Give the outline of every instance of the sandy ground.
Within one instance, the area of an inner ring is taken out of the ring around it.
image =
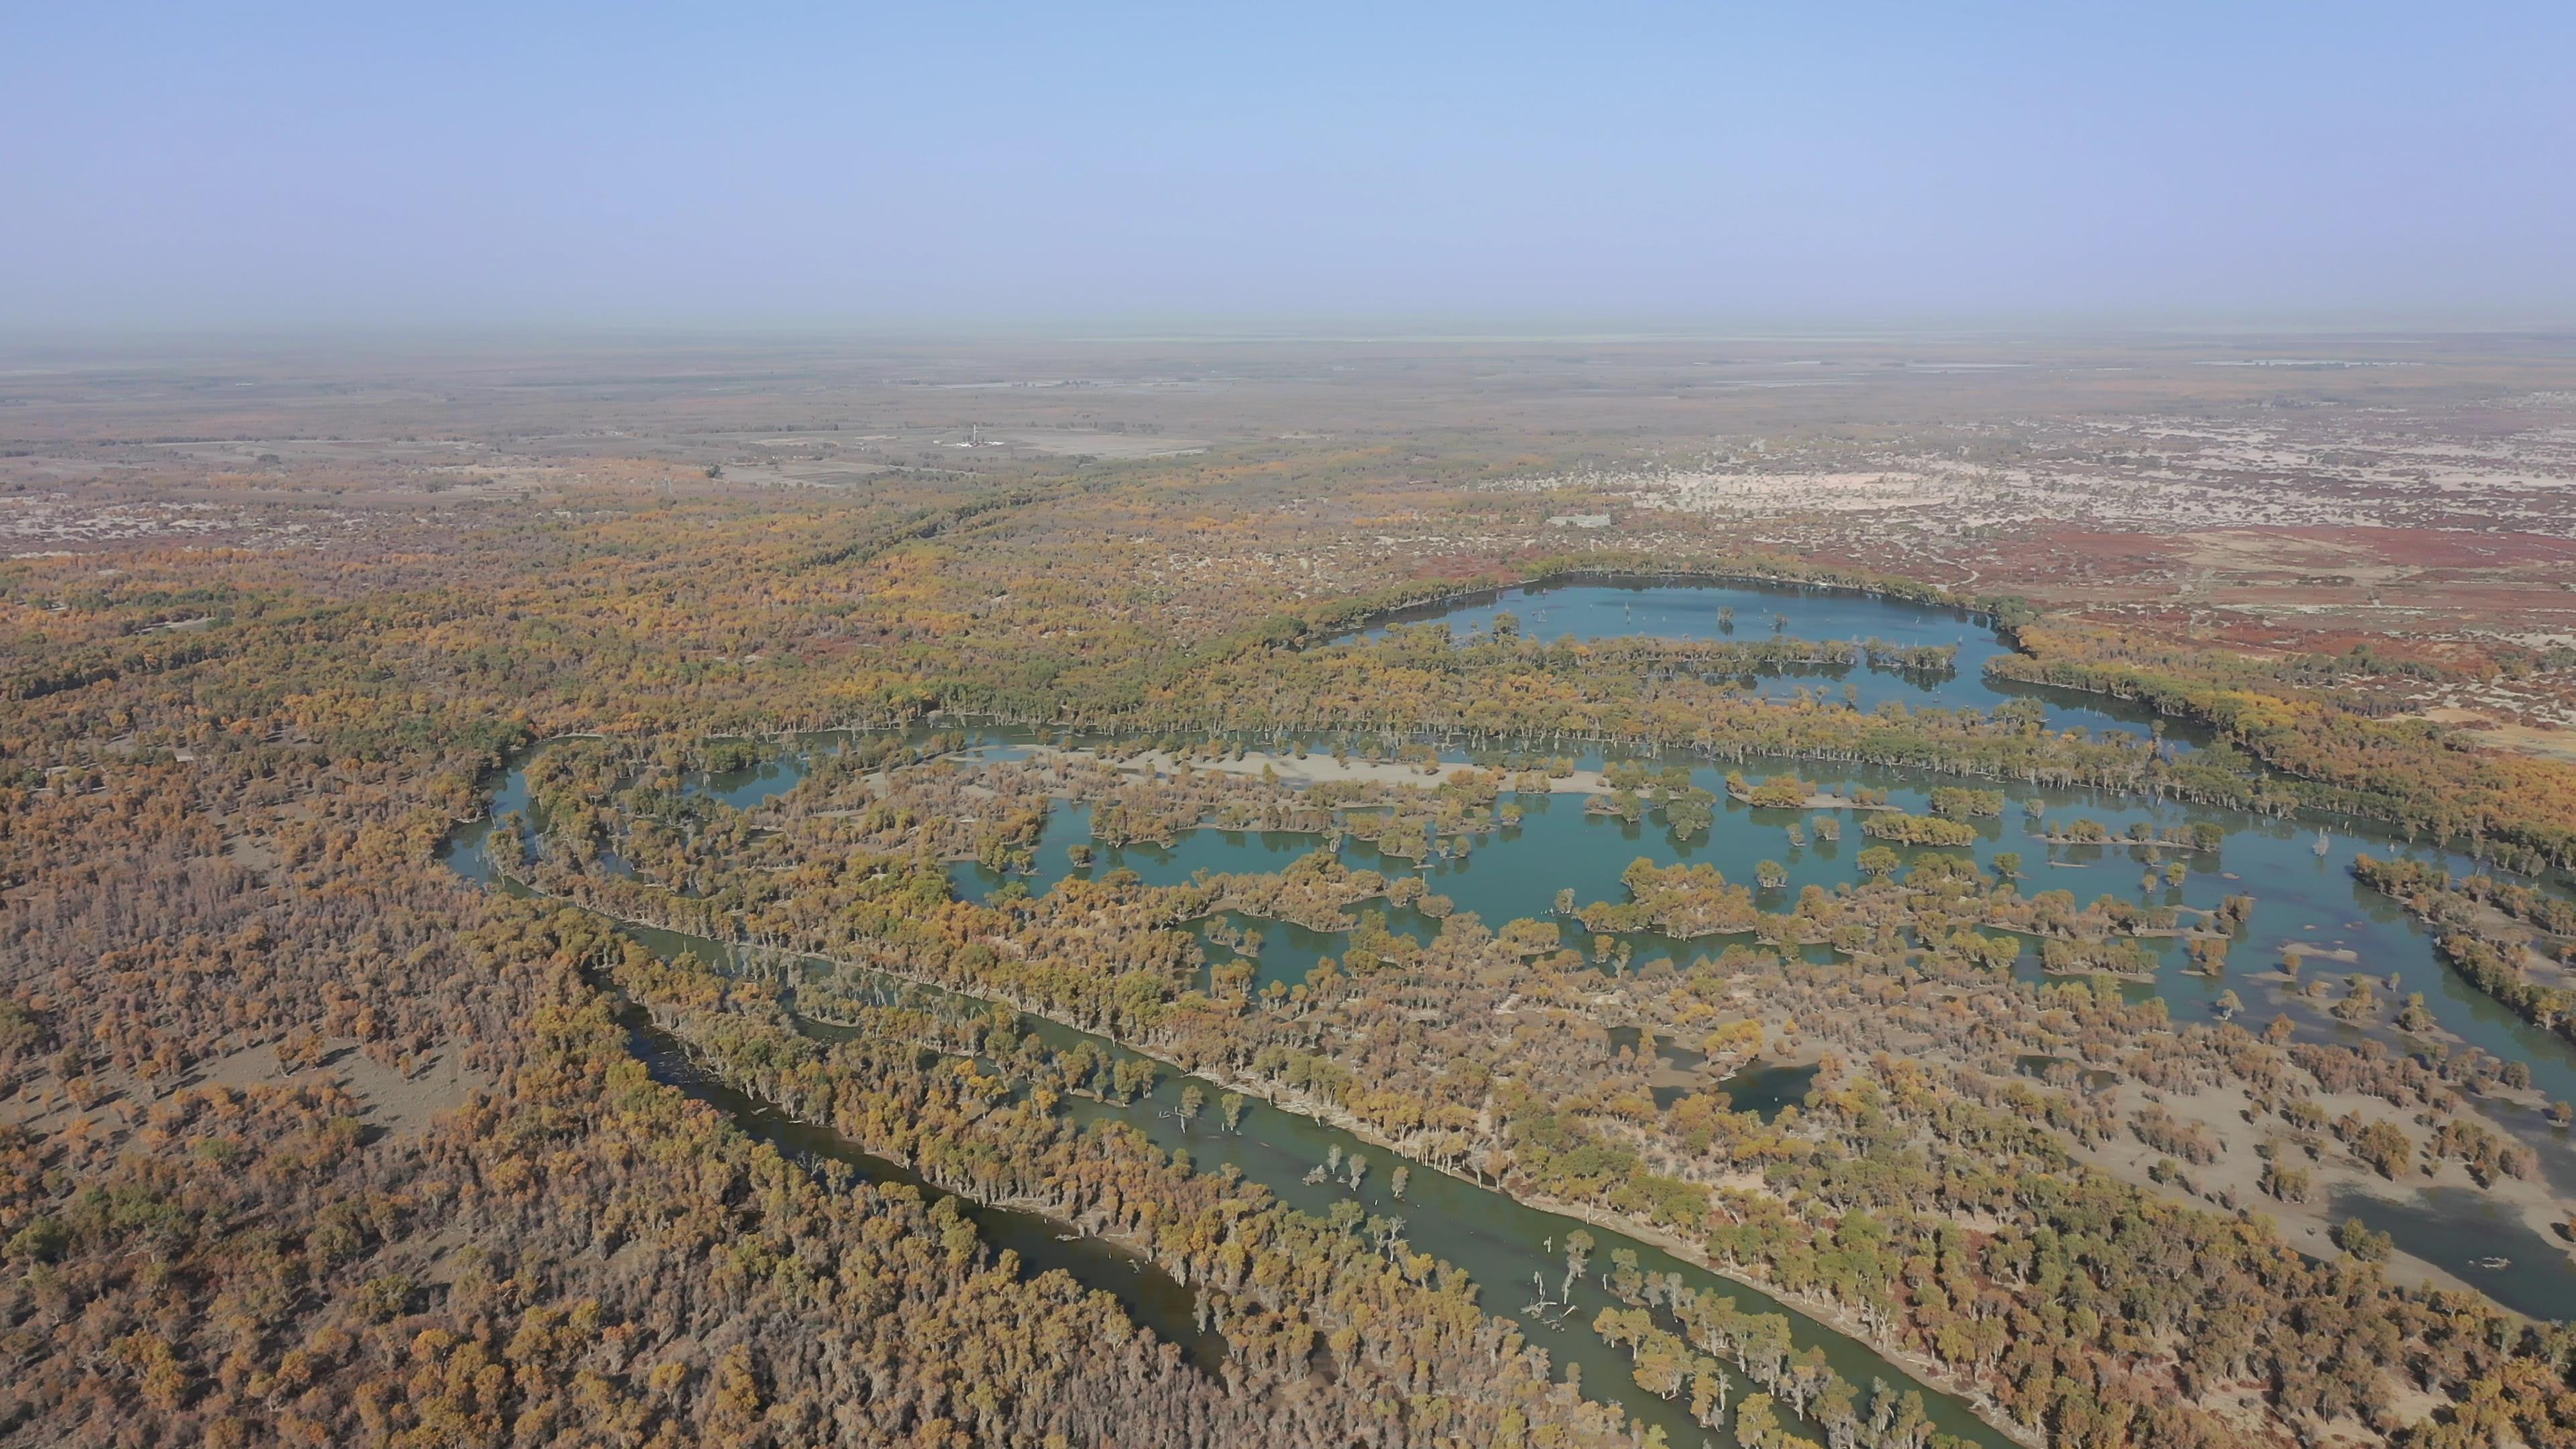
[[[1446,761],[1429,771],[1418,765],[1350,759],[1341,761],[1320,752],[1302,758],[1249,751],[1241,759],[1187,760],[1193,771],[1255,777],[1271,768],[1282,783],[1301,788],[1321,783],[1357,781],[1382,785],[1427,788],[1439,785],[1460,768],[1474,768]],[[1567,776],[1550,780],[1550,794],[1596,796],[1615,792],[1603,773],[1595,770],[1576,770]],[[1116,767],[1130,774],[1174,775],[1184,761],[1163,752],[1155,751],[1116,762]],[[1863,806],[1845,797],[1814,793],[1798,808],[1811,811],[1896,809],[1892,806]],[[1033,760],[1063,758],[1088,761],[1098,759],[1092,751],[1066,751],[1043,745],[1029,747],[1026,754]]]
[[[2470,740],[2482,747],[2539,757],[2565,763],[2576,763],[2576,730],[2532,726],[2495,717],[2470,708],[2444,707],[2422,711],[2422,718],[2466,729]]]
[[[432,1058],[426,1071],[408,1081],[396,1069],[378,1064],[366,1056],[353,1038],[328,1040],[320,1073],[337,1082],[366,1105],[365,1117],[369,1125],[396,1132],[419,1130],[437,1113],[462,1105],[472,1089],[489,1085],[488,1081],[463,1066],[452,1048]],[[261,1082],[283,1083],[295,1076],[281,1071],[273,1047],[265,1045],[240,1050],[206,1064],[194,1077],[196,1083],[241,1087]]]
[[[2223,1146],[2215,1162],[2184,1168],[2184,1176],[2198,1192],[2149,1180],[2148,1168],[2164,1155],[2125,1132],[2106,1146],[2078,1148],[2077,1155],[2090,1164],[2169,1200],[2207,1209],[2224,1193],[2238,1206],[2271,1218],[2288,1244],[2318,1256],[2333,1256],[2331,1202],[2339,1191],[2356,1191],[2393,1201],[2410,1200],[2421,1188],[2477,1186],[2461,1164],[2447,1160],[2432,1177],[2412,1169],[2393,1182],[2358,1164],[2328,1135],[2321,1158],[2310,1162],[2304,1150],[2290,1145],[2287,1127],[2272,1117],[2252,1124],[2244,1118],[2250,1102],[2240,1090],[2229,1088],[2184,1095],[2164,1092],[2161,1106],[2179,1120],[2203,1123]],[[2557,1241],[2554,1225],[2570,1214],[2541,1181],[2501,1177],[2483,1191],[2547,1240]],[[2267,1139],[2274,1140],[2282,1164],[2308,1170],[2314,1180],[2307,1203],[2291,1204],[2263,1195],[2258,1186],[2264,1163],[2253,1149]],[[2420,1144],[2430,1135],[2403,1112],[2380,1099],[2359,1094],[2331,1094],[2312,1099],[2333,1119],[2354,1111],[2364,1119],[2394,1121]],[[2401,1251],[2388,1261],[2390,1277],[2399,1283],[2478,1291],[2476,1285]],[[2140,1088],[2126,1084],[2112,1089],[2123,1116],[2146,1101]]]
[[[320,1076],[335,1081],[363,1103],[362,1114],[368,1125],[394,1133],[421,1131],[436,1114],[462,1105],[471,1091],[490,1082],[464,1066],[452,1049],[432,1058],[426,1071],[410,1079],[365,1057],[354,1040],[329,1041],[323,1066],[314,1073],[288,1073],[281,1068],[273,1045],[246,1046],[203,1062],[172,1088],[214,1085],[241,1088]],[[104,1131],[120,1139],[142,1120],[151,1102],[169,1094],[148,1083],[104,1071],[96,1077],[101,1094],[87,1110],[75,1106],[50,1075],[29,1084],[0,1105],[0,1120],[48,1134],[70,1131]]]
[[[1249,751],[1240,759],[1193,759],[1186,762],[1196,772],[1260,777],[1266,769],[1275,769],[1280,782],[1298,788],[1326,782],[1361,782],[1429,788],[1443,783],[1451,772],[1466,767],[1445,762],[1428,772],[1418,765],[1367,761],[1356,757],[1342,761],[1320,752],[1303,758]],[[1612,789],[1600,771],[1578,770],[1568,777],[1551,780],[1551,794],[1606,795]],[[1182,761],[1160,750],[1116,762],[1116,768],[1128,773],[1176,774]],[[1052,746],[1031,746],[1026,753],[1033,760],[1062,758],[1085,761],[1098,760],[1092,751],[1064,751]]]

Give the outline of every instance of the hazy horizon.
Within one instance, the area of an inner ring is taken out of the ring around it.
[[[2321,310],[2265,314],[2252,308],[2187,312],[2008,310],[1950,315],[1805,313],[1740,317],[1585,315],[1520,317],[1496,308],[1435,315],[1303,313],[1261,314],[1131,312],[1076,315],[1029,312],[976,315],[867,313],[741,314],[700,318],[518,315],[455,319],[324,317],[259,321],[217,317],[91,321],[0,321],[0,351],[87,348],[113,353],[157,346],[322,347],[356,351],[388,345],[475,348],[563,345],[854,345],[945,342],[1294,344],[1509,343],[1945,342],[2210,340],[2576,338],[2576,301],[2559,308]]]
[[[2551,328],[2576,317],[2576,178],[2558,153],[2576,130],[2576,96],[2556,72],[2576,44],[2576,10],[2561,5],[2165,7],[2118,13],[1991,5],[1969,16],[1876,4],[1788,16],[1629,6],[1564,20],[1538,11],[1301,9],[1290,26],[1265,16],[1130,7],[685,17],[651,10],[446,8],[418,18],[285,5],[242,16],[120,5],[22,14],[0,65],[0,120],[21,143],[0,157],[14,221],[0,230],[0,330],[11,334],[366,331],[1046,331],[1346,334],[1353,319],[1540,336],[1775,329]]]

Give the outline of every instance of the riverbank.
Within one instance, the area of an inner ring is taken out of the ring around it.
[[[1029,761],[1066,761],[1108,765],[1124,774],[1168,778],[1185,768],[1194,773],[1213,773],[1258,778],[1268,774],[1285,786],[1303,788],[1326,783],[1357,783],[1430,789],[1443,783],[1454,770],[1479,768],[1445,761],[1429,768],[1420,765],[1313,754],[1302,756],[1248,750],[1239,758],[1179,757],[1159,749],[1116,760],[1105,759],[1095,751],[1039,744],[1023,747],[1021,757]],[[1568,795],[1607,795],[1613,788],[1600,770],[1580,770],[1549,780],[1549,793]]]
[[[2087,1166],[2177,1206],[2268,1218],[2283,1242],[2314,1257],[2331,1257],[2340,1251],[2332,1233],[2353,1214],[2354,1199],[2366,1198],[2412,1211],[2445,1190],[2473,1193],[2475,1202],[2529,1231],[2551,1262],[2522,1259],[2515,1265],[2525,1272],[2570,1265],[2570,1247],[2556,1229],[2569,1215],[2544,1175],[2527,1178],[2498,1173],[2481,1186],[2462,1162],[2434,1158],[2431,1171],[2422,1166],[2429,1134],[2388,1101],[2356,1091],[2318,1093],[2308,1098],[2326,1121],[2348,1117],[2395,1124],[2406,1133],[2416,1152],[2394,1177],[2366,1168],[2329,1135],[2319,1135],[2315,1157],[2287,1130],[2256,1127],[2263,1114],[2241,1085],[2205,1086],[2189,1094],[2155,1091],[2126,1080],[2099,1089],[2097,1099],[2122,1114],[2144,1102],[2207,1134],[2219,1149],[2208,1162],[2174,1162],[2175,1155],[2125,1132],[2108,1143],[2073,1142],[2074,1155]],[[2392,1247],[2385,1267],[2391,1280],[2402,1285],[2471,1292],[2501,1303],[2493,1289],[2406,1248]],[[2299,1201],[2287,1201],[2264,1188],[2266,1173],[2278,1168],[2306,1174]],[[2500,1104],[2536,1111],[2539,1094],[2523,1094],[2527,1100],[2500,1099]]]
[[[1330,1123],[1335,1133],[1350,1133],[1350,1140],[1365,1142],[1370,1146],[1373,1158],[1381,1150],[1393,1153],[1398,1160],[1414,1161],[1413,1155],[1395,1144],[1370,1132],[1361,1124],[1344,1115],[1314,1110],[1316,1104],[1304,1103],[1290,1095],[1278,1093],[1259,1083],[1245,1082],[1238,1084],[1248,1096],[1280,1111],[1283,1117],[1293,1117],[1312,1122]],[[2292,854],[2304,877],[2312,864],[2317,881],[2326,889],[2317,901],[2304,901],[2293,895],[2285,898],[2305,907],[2309,914],[2314,914],[2322,902],[2330,903],[2338,911],[2348,913],[2351,909],[2341,896],[2349,888],[2341,875],[2333,870],[2334,863],[2313,857],[2305,850],[2303,841],[2293,841],[2273,854]],[[1851,1343],[1865,1343],[1882,1353],[1892,1367],[1909,1361],[1903,1354],[1887,1352],[1883,1344],[1845,1332],[1839,1336]],[[2250,849],[2256,852],[2255,859],[2266,859],[2261,854],[2265,846],[2265,838],[2257,836],[2249,839],[2239,839],[2232,847],[2236,854],[2231,858],[2240,862],[2246,859],[2244,852]],[[1496,1192],[1497,1207],[1503,1200],[1534,1211],[1541,1210],[1541,1205],[1526,1195],[1506,1189]],[[1605,1380],[1599,1377],[1599,1364],[1586,1364],[1586,1378],[1597,1384],[1624,1384],[1626,1376],[1623,1368],[1616,1379]],[[2508,1253],[2518,1265],[2532,1261],[2520,1246],[2499,1250],[2499,1257]],[[1148,1049],[1136,1054],[1180,1066],[1176,1058],[1165,1052]],[[1738,1276],[1730,1279],[1756,1291],[1764,1291],[1760,1280],[1749,1276]],[[1498,1277],[1479,1272],[1476,1276],[1479,1282],[1498,1286],[1511,1280],[1507,1277]],[[1954,1400],[1947,1403],[1942,1412],[1946,1415],[1967,1413],[1964,1404]],[[1175,871],[1186,875],[1187,867],[1198,862],[1185,855],[1180,861],[1170,863]],[[870,943],[863,941],[842,942],[844,949],[854,948],[863,954],[871,949]],[[1544,823],[1547,815],[1539,802],[1533,802],[1532,822]],[[1069,1028],[1073,1024],[1065,1018],[1037,1014],[1039,1018]],[[1559,824],[1571,820],[1573,812],[1561,808],[1555,812]],[[1248,760],[1239,763],[1246,771],[1259,767],[1260,761]],[[1556,854],[1549,857],[1551,861],[1561,863],[1572,860],[1571,856]],[[1316,1147],[1309,1155],[1309,1163],[1322,1157],[1322,1148]],[[1634,1233],[1642,1230],[1635,1224],[1624,1224],[1621,1232]],[[1297,1134],[1287,1131],[1273,1140],[1296,1140]],[[1288,1181],[1275,1173],[1268,1173],[1264,1180],[1276,1182]],[[1156,1124],[1147,1122],[1142,1125],[1168,1138]],[[1155,879],[1152,863],[1139,862],[1146,865],[1149,879]],[[1435,1168],[1435,1174],[1456,1180],[1457,1174],[1442,1172]],[[1587,1217],[1586,1221],[1600,1221],[1607,1225],[1609,1218]],[[2348,921],[2344,923],[2346,930],[2357,929],[2355,923]],[[1081,834],[1078,820],[1071,831],[1073,835]],[[2340,920],[2341,915],[2319,917],[2329,921]],[[1536,1243],[1538,1236],[1535,1231],[1529,1234],[1529,1242]],[[1437,776],[1410,777],[1426,782]],[[924,979],[904,973],[906,979],[920,981]],[[1285,842],[1285,848],[1295,849],[1295,842]],[[1055,843],[1060,844],[1063,837],[1050,836]],[[1707,1270],[1693,1264],[1694,1273]],[[1526,894],[1524,898],[1535,899],[1535,892]],[[1527,1278],[1526,1267],[1517,1276]],[[2294,922],[2299,918],[2292,914],[2288,922]],[[1584,1346],[1588,1351],[1594,1347],[1588,1342]],[[1384,1176],[1381,1157],[1380,1179]],[[1394,766],[1397,771],[1405,770],[1404,766]],[[1219,865],[1218,869],[1239,868]],[[1172,1144],[1166,1139],[1163,1144],[1168,1148]],[[2236,1150],[2242,1152],[2243,1144],[2239,1143]],[[1313,1142],[1311,1135],[1303,1140]],[[1423,1231],[1430,1231],[1427,1223]],[[1228,761],[1229,766],[1239,762]],[[1621,859],[1627,852],[1620,852]],[[720,925],[717,929],[729,929]],[[2207,884],[2204,873],[2203,885]]]
[[[1922,1388],[1948,1397],[1979,1422],[2016,1443],[2039,1449],[2040,1443],[2002,1415],[1985,1394],[1905,1350],[1886,1344],[1832,1304],[1780,1292],[1747,1272],[1718,1266],[1701,1251],[1653,1225],[1595,1209],[1578,1211],[1543,1195],[1467,1177],[1444,1165],[1415,1156],[1343,1108],[1271,1082],[1196,1069],[1163,1051],[1101,1035],[1084,1026],[1006,996],[969,993],[901,967],[799,950],[797,957],[847,971],[867,972],[971,1001],[995,1001],[1023,1015],[1171,1068],[1188,1080],[1222,1091],[1237,1091],[1279,1112],[1330,1127],[1406,1163],[1534,1211],[1572,1217],[1661,1249],[1717,1277],[1743,1286],[1805,1316],[1917,1380]],[[617,925],[726,945],[667,924],[608,912],[569,897],[549,893],[496,869],[495,876],[535,898],[582,910]]]
[[[1525,1205],[1569,1216],[1649,1243],[1716,1276],[1751,1287],[1872,1348],[1883,1357],[1907,1367],[1920,1381],[1953,1396],[1985,1423],[2028,1449],[2046,1449],[2046,1442],[2039,1432],[2012,1421],[1982,1389],[1969,1386],[1932,1359],[1906,1349],[1889,1345],[1842,1306],[1829,1300],[1794,1292],[1743,1270],[1718,1263],[1699,1246],[1666,1229],[1543,1194],[1509,1194]]]
[[[1142,1327],[1179,1347],[1187,1360],[1214,1377],[1233,1348],[1221,1331],[1206,1324],[1199,1292],[1162,1265],[1149,1246],[1126,1235],[1092,1229],[1042,1201],[1018,1196],[988,1196],[937,1177],[921,1164],[856,1140],[830,1125],[808,1121],[710,1067],[697,1041],[656,1021],[650,1008],[603,984],[653,1078],[728,1116],[737,1128],[791,1156],[833,1160],[880,1186],[958,1200],[988,1248],[1017,1257],[1025,1277],[1060,1271],[1088,1292],[1108,1293]]]

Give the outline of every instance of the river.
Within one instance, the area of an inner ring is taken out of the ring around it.
[[[2359,958],[2311,962],[2301,978],[2362,971],[2423,994],[2442,1027],[2498,1058],[2525,1062],[2550,1097],[2576,1101],[2576,1049],[2517,1018],[2438,963],[2423,928],[2349,875],[2356,853],[2412,855],[2466,874],[2475,863],[2340,821],[2317,850],[2317,824],[2090,792],[2017,789],[2004,819],[1983,821],[1973,851],[1990,870],[2000,852],[2021,853],[2025,889],[2140,897],[2141,860],[2126,846],[2053,845],[2033,838],[2020,801],[2042,800],[2050,827],[2090,818],[2112,830],[2213,821],[2228,833],[2220,852],[2184,855],[2186,878],[2145,898],[2206,909],[2241,891],[2259,902],[2221,978],[2182,974],[2174,942],[2155,942],[2166,968],[2128,991],[2163,996],[2178,1020],[2209,1020],[2220,993],[2234,989],[2256,1023],[2285,1012],[2306,1032],[2351,1041],[2372,1034],[2327,1017],[2276,970],[2282,947],[2293,943]],[[1529,636],[1728,638],[1717,610],[1734,609],[1733,638],[1761,638],[1781,614],[1795,636],[1958,645],[1958,670],[1934,677],[1857,668],[1820,679],[1772,679],[1766,691],[1853,683],[1865,709],[1882,700],[1989,711],[2012,697],[2042,702],[2054,728],[2149,730],[2148,716],[2119,702],[1985,679],[1981,664],[2004,646],[1974,617],[1850,593],[1663,585],[1583,584],[1460,600],[1412,617],[1475,630],[1510,610]],[[1067,1106],[1082,1117],[1116,1114],[1207,1168],[1229,1162],[1300,1210],[1322,1213],[1336,1197],[1358,1196],[1371,1214],[1404,1216],[1413,1245],[1450,1261],[1484,1286],[1488,1311],[1513,1313],[1535,1273],[1561,1279],[1563,1243],[1578,1221],[1418,1166],[1402,1203],[1390,1199],[1391,1156],[1312,1119],[1255,1104],[1236,1133],[1221,1130],[1211,1113],[1186,1130],[1175,1108],[1185,1082],[1166,1070],[1151,1099],[1123,1108],[1076,1097]],[[1765,905],[1780,910],[1804,886],[1858,879],[1856,817],[1840,843],[1787,834],[1812,812],[1758,809],[1724,797],[1722,768],[1694,765],[1694,781],[1719,796],[1716,825],[1686,842],[1652,818],[1634,824],[1587,812],[1580,796],[1522,797],[1523,819],[1420,871],[1427,886],[1493,925],[1543,911],[1561,887],[1583,902],[1623,899],[1618,877],[1632,860],[1706,861],[1747,882],[1761,859],[1785,865],[1790,883]],[[2576,1317],[2576,1268],[2518,1221],[2430,1189],[2400,1200],[2360,1197],[2336,1205],[2397,1236],[2401,1246],[2537,1316]],[[994,1240],[1017,1248],[1034,1270],[1057,1266],[1118,1293],[1144,1321],[1206,1361],[1221,1351],[1192,1326],[1189,1290],[1104,1244],[1060,1242],[1045,1220],[985,1210]],[[1198,871],[1271,872],[1319,845],[1314,836],[1198,829],[1169,847],[1100,848],[1088,872],[1130,868],[1152,883],[1176,883]],[[1589,1280],[1573,1289],[1580,1310],[1561,1332],[1528,1328],[1560,1365],[1581,1364],[1586,1393],[1622,1405],[1687,1444],[1707,1432],[1629,1382],[1626,1357],[1587,1331],[1592,1312],[1615,1301]],[[1626,1236],[1594,1226],[1596,1274],[1617,1246],[1753,1311],[1789,1312],[1799,1345],[1818,1344],[1855,1385],[1912,1380],[1857,1342]],[[816,736],[759,764],[696,781],[701,792],[747,810],[801,779],[806,751],[832,747]],[[1229,921],[1262,934],[1256,982],[1296,979],[1343,938],[1274,921]],[[2482,1103],[2499,1125],[2539,1148],[2553,1187],[2576,1193],[2576,1148],[2534,1112]],[[1069,847],[1090,842],[1086,809],[1067,805],[1052,812],[1026,888],[1042,892],[1076,870]],[[1917,813],[1939,777],[1779,764],[1835,790],[1869,785]],[[972,726],[970,757],[1010,759],[1055,732]],[[1738,1083],[1743,1107],[1774,1111],[1803,1087],[1777,1067]],[[1337,1147],[1377,1163],[1359,1191],[1304,1180]],[[1996,1447],[2006,1442],[1955,1400],[1926,1392],[1941,1429]],[[478,825],[459,830],[445,857],[473,879],[495,881]],[[738,1102],[744,1125],[806,1153],[848,1156]],[[1417,867],[1347,838],[1340,854],[1350,865],[1393,873]],[[1723,947],[1629,937],[1636,963]],[[524,776],[512,768],[498,786],[491,814],[527,809]],[[959,894],[979,898],[1004,878],[964,863],[951,869]],[[1389,910],[1390,927],[1428,937],[1439,924],[1411,910]],[[1508,741],[1488,749],[1443,748],[1453,763],[1497,763]],[[1022,1025],[1061,1047],[1082,1038],[1068,1028],[1028,1019]],[[659,951],[693,943],[637,929]],[[2501,1257],[2524,1265],[2511,1273],[2480,1266]],[[2016,972],[2039,980],[2034,954]]]
[[[1618,1405],[1640,1423],[1662,1427],[1674,1445],[1732,1441],[1691,1421],[1683,1404],[1650,1395],[1633,1384],[1627,1355],[1590,1332],[1591,1319],[1604,1307],[1623,1306],[1598,1281],[1620,1248],[1635,1252],[1644,1271],[1681,1275],[1687,1287],[1736,1301],[1740,1311],[1785,1316],[1796,1348],[1820,1347],[1834,1370],[1867,1395],[1874,1380],[1921,1393],[1936,1428],[1989,1449],[2010,1449],[2011,1441],[1952,1396],[1935,1392],[1873,1350],[1751,1287],[1721,1277],[1628,1234],[1572,1216],[1528,1206],[1503,1193],[1415,1164],[1401,1201],[1392,1196],[1393,1155],[1329,1124],[1253,1101],[1234,1132],[1225,1131],[1213,1108],[1222,1086],[1161,1066],[1152,1092],[1127,1105],[1069,1096],[1063,1108],[1082,1122],[1116,1116],[1168,1150],[1187,1150],[1200,1171],[1231,1164],[1292,1207],[1321,1216],[1337,1199],[1354,1199],[1373,1216],[1402,1216],[1409,1243],[1450,1263],[1482,1287],[1486,1310],[1511,1316],[1533,1296],[1532,1276],[1542,1274],[1559,1301],[1553,1326],[1523,1315],[1524,1330],[1560,1371],[1576,1370],[1586,1396]],[[1061,1267],[1084,1284],[1116,1293],[1140,1322],[1182,1345],[1194,1362],[1212,1363],[1223,1355],[1221,1338],[1196,1328],[1192,1291],[1118,1246],[1086,1237],[1065,1238],[1059,1225],[1033,1214],[979,1207],[974,1216],[993,1244],[1015,1248],[1031,1272]],[[744,1129],[806,1159],[837,1159],[873,1180],[933,1189],[901,1166],[875,1158],[828,1131],[797,1122],[696,1072],[671,1039],[638,1027],[637,1046],[660,1077],[731,1113]],[[526,889],[497,870],[483,848],[491,818],[529,807],[522,758],[506,771],[494,795],[492,817],[457,828],[441,855],[461,875],[518,895]],[[745,807],[787,787],[802,770],[768,762],[701,782],[701,788]],[[620,929],[666,959],[684,951],[718,963],[729,955],[722,942],[623,922]],[[1086,1042],[1128,1060],[1138,1055],[1116,1043],[1025,1014],[1017,1027],[1061,1050]],[[1372,1160],[1359,1188],[1305,1179],[1336,1150]],[[1567,1238],[1580,1228],[1596,1239],[1588,1276],[1562,1295]],[[974,998],[879,976],[883,989],[916,1000],[982,1008]],[[1191,1125],[1178,1112],[1182,1092],[1195,1084],[1211,1106]],[[839,1029],[807,1021],[807,1034],[829,1040]]]

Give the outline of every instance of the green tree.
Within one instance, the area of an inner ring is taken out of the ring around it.
[[[2393,1239],[2390,1235],[2373,1231],[2357,1218],[2348,1218],[2333,1228],[2332,1237],[2336,1245],[2358,1261],[2372,1263],[2385,1261],[2394,1249]]]
[[[1770,1394],[1755,1393],[1746,1395],[1737,1405],[1734,1432],[1735,1440],[1746,1449],[1776,1449],[1781,1431],[1780,1423],[1774,1411],[1774,1400]]]

